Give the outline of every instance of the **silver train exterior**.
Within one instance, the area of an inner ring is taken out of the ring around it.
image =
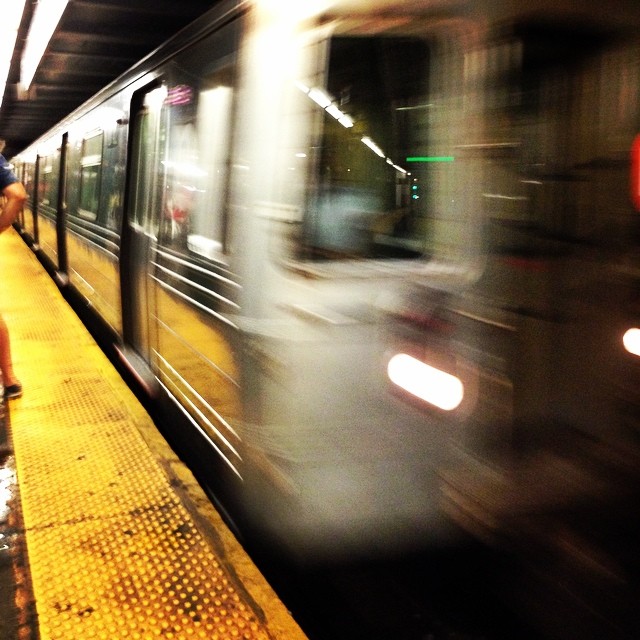
[[[137,65],[13,159],[29,190],[30,202],[19,223],[25,239],[52,264],[60,284],[76,292],[110,328],[123,359],[183,416],[172,428],[199,437],[199,454],[210,457],[212,474],[234,487],[235,500],[263,531],[301,555],[366,553],[446,541],[453,530],[450,516],[484,539],[494,538],[513,509],[554,507],[589,492],[590,467],[574,489],[559,490],[559,446],[576,451],[588,440],[634,456],[638,424],[638,347],[632,341],[639,317],[638,214],[629,195],[631,146],[640,124],[640,7],[637,2],[614,2],[606,12],[601,3],[360,0],[224,1]],[[508,482],[516,460],[527,458],[531,481]]]

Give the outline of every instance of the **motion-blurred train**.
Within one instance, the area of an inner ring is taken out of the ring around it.
[[[108,325],[123,360],[183,417],[172,424],[211,464],[212,474],[234,487],[234,500],[266,534],[302,554],[365,553],[447,539],[451,515],[481,536],[495,536],[509,514],[579,502],[592,487],[584,478],[574,489],[556,461],[578,456],[569,466],[597,476],[582,450],[602,444],[623,457],[637,456],[639,391],[640,249],[640,150],[633,144],[640,127],[640,3],[474,0],[224,0],[12,159],[31,196],[18,227],[26,240],[53,267],[59,284],[74,292]],[[627,480],[606,485],[616,493]],[[521,477],[525,457],[530,475]]]

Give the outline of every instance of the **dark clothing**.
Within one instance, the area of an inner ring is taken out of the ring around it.
[[[8,186],[19,181],[13,171],[13,167],[5,158],[1,153],[0,156],[0,192],[4,190]]]

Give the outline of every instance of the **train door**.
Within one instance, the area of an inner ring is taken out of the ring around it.
[[[129,165],[129,175],[127,205],[125,209],[121,263],[123,323],[123,336],[125,344],[147,363],[151,360],[152,331],[150,322],[153,315],[153,289],[148,276],[157,239],[158,209],[161,205],[163,179],[162,150],[162,107],[166,93],[165,89],[155,84],[135,94],[132,103],[131,113],[133,118],[131,136],[132,141]]]

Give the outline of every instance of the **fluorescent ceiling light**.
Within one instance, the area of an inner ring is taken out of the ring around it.
[[[21,71],[20,84],[23,91],[28,90],[43,55],[67,5],[69,0],[39,0],[36,5],[25,45],[21,62]]]
[[[10,69],[18,31],[24,10],[26,0],[15,0],[4,5],[2,10],[3,15],[0,21],[0,106],[3,99]]]
[[[375,142],[369,137],[366,136],[361,138],[361,142],[362,142],[381,158],[385,158],[385,154]]]

